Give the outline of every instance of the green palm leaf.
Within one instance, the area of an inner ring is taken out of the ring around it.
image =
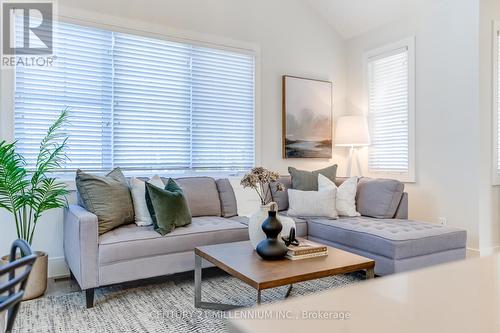
[[[26,240],[31,245],[37,223],[44,212],[51,209],[60,208],[67,206],[66,196],[68,192],[64,183],[57,182],[55,178],[47,176],[51,172],[60,168],[67,157],[64,151],[67,145],[68,137],[60,131],[68,119],[68,112],[66,108],[50,128],[40,144],[40,149],[35,168],[32,173],[28,173],[27,166],[24,158],[15,152],[15,143],[0,142],[0,208],[4,208],[14,216],[18,237]]]
[[[38,182],[42,180],[46,173],[61,168],[61,163],[67,159],[67,155],[63,152],[67,146],[67,136],[60,131],[63,126],[67,121],[69,115],[67,107],[61,114],[55,122],[48,130],[47,134],[42,140],[40,144],[39,154],[37,158],[36,167],[33,173],[31,181],[33,187],[36,187]]]
[[[25,201],[24,193],[29,184],[28,180],[26,180],[26,176],[27,172],[25,168],[26,164],[23,158],[15,152],[15,143],[9,144],[4,141],[0,142],[0,207],[5,209],[12,213],[16,212],[24,205]]]

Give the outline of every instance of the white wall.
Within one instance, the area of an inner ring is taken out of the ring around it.
[[[410,18],[392,23],[349,40],[347,44],[348,71],[347,75],[348,107],[350,113],[366,112],[366,95],[364,90],[362,57],[364,52],[412,36],[416,37],[416,183],[406,184],[406,189],[409,193],[409,213],[411,218],[434,222],[438,222],[438,217],[446,217],[449,225],[467,229],[468,233],[468,247],[479,248],[478,180],[479,168],[479,135],[478,88],[478,28],[479,4],[477,0],[421,0]],[[365,149],[363,159],[367,159]]]
[[[494,248],[500,246],[500,186],[492,186],[492,178],[491,178],[494,158],[492,153],[493,145],[493,111],[493,99],[496,97],[492,90],[494,77],[493,72],[493,51],[492,47],[494,38],[493,29],[494,21],[500,22],[500,1],[496,0],[480,0],[479,60],[479,76],[480,90],[479,100],[480,122],[480,168],[479,178],[481,189],[479,195],[479,210],[480,216],[479,221],[480,247],[483,253],[489,253]]]
[[[258,61],[260,65],[258,81],[260,100],[257,106],[260,118],[257,122],[257,163],[285,174],[289,165],[310,169],[320,168],[335,162],[340,164],[339,174],[343,174],[345,150],[335,150],[333,160],[282,160],[281,155],[281,75],[288,74],[329,80],[333,81],[334,99],[334,113],[337,117],[345,112],[345,96],[346,66],[345,43],[329,25],[323,21],[300,0],[251,0],[219,0],[215,1],[197,0],[138,1],[58,0],[58,15],[86,21],[90,24],[115,26],[119,30],[128,29],[174,36],[184,36],[229,45],[253,45],[259,50]],[[34,244],[34,248],[47,250],[50,257],[57,263],[63,262],[62,239],[62,219],[60,210],[47,214],[40,223]],[[15,228],[6,212],[0,212],[0,253],[5,253],[15,236]],[[10,138],[12,118],[10,97],[4,94],[1,98],[0,127],[0,137]],[[2,83],[4,92],[7,78],[3,75]],[[248,212],[252,208],[242,207],[243,212]],[[51,274],[61,274],[59,269]]]

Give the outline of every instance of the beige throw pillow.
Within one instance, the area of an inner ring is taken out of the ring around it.
[[[325,217],[335,219],[338,217],[335,205],[336,189],[331,189],[323,191],[305,191],[290,189],[288,189],[289,206],[288,215],[298,217]]]
[[[336,190],[336,197],[335,204],[337,212],[340,216],[344,216],[353,217],[360,216],[356,209],[356,200],[355,202],[358,181],[358,177],[351,177],[345,181],[337,188],[336,184],[326,177],[320,174],[318,176],[318,187],[319,191],[330,190]]]
[[[146,185],[144,181],[133,176],[130,180],[130,189],[132,197],[135,214],[135,223],[139,226],[148,226],[154,224],[150,214],[146,201]],[[156,175],[149,179],[148,182],[160,188],[164,188],[164,184],[159,175]]]

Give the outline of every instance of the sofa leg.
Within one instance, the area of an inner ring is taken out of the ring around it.
[[[94,288],[90,288],[85,290],[86,300],[86,305],[87,309],[90,308],[92,308],[94,305],[94,298],[95,290]]]

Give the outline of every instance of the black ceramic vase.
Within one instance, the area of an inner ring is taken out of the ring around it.
[[[286,254],[288,250],[284,243],[278,239],[278,235],[279,235],[282,229],[282,225],[280,221],[276,218],[276,211],[269,210],[268,217],[263,223],[261,228],[266,235],[267,239],[261,241],[258,245],[256,249],[257,253],[265,260],[275,260],[282,259]]]

